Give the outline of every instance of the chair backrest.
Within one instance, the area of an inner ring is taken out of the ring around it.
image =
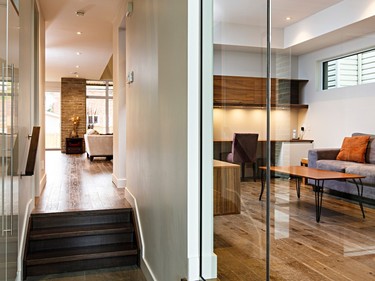
[[[258,138],[259,135],[254,133],[234,133],[232,147],[233,158],[233,162],[238,163],[253,163],[256,161],[256,157]]]

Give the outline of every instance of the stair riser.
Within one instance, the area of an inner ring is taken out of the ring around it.
[[[27,276],[34,276],[52,274],[68,272],[79,271],[94,269],[114,267],[125,266],[137,265],[137,261],[138,259],[136,255],[133,256],[117,257],[101,259],[90,260],[70,262],[51,264],[36,266],[29,266],[27,269]]]
[[[105,223],[109,224],[113,223],[130,222],[131,220],[131,216],[130,212],[123,212],[115,215],[111,214],[91,215],[88,214],[84,215],[78,215],[70,216],[72,215],[44,216],[32,216],[32,226],[31,230],[47,228],[58,227],[67,227],[71,226],[100,224]]]
[[[96,246],[121,243],[134,242],[134,233],[115,233],[117,234],[100,235],[86,236],[76,237],[72,237],[57,239],[40,240],[36,240],[30,241],[29,253],[38,252],[46,250],[64,249],[71,248],[91,246]]]

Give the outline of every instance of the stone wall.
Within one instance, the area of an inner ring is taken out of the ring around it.
[[[77,130],[78,136],[82,138],[86,130],[86,79],[72,78],[62,78],[61,83],[61,152],[66,153],[66,138],[69,138],[73,128],[73,124],[70,118],[74,116],[80,116],[80,121]]]

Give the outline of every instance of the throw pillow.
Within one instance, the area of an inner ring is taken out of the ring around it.
[[[97,130],[92,129],[88,129],[87,131],[87,135],[99,135],[99,132],[95,131]]]
[[[371,134],[361,133],[353,133],[352,136],[364,136],[362,135],[370,136],[370,139],[367,148],[365,158],[365,162],[368,163],[375,164],[375,135]]]
[[[365,156],[368,143],[370,136],[356,136],[352,137],[345,137],[342,144],[339,154],[337,156],[336,160],[349,161],[364,163],[365,161]]]

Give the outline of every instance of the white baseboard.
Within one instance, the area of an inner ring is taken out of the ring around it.
[[[117,178],[115,174],[112,174],[112,181],[116,186],[118,188],[126,188],[126,179],[121,179]]]
[[[126,200],[130,203],[135,213],[134,215],[135,219],[136,227],[138,231],[141,245],[140,244],[141,262],[141,269],[143,273],[147,280],[148,281],[157,281],[157,280],[144,256],[144,244],[142,228],[141,223],[139,219],[139,215],[137,202],[136,199],[130,191],[129,191],[127,187],[125,191],[125,196]]]
[[[212,279],[217,278],[217,258],[216,254],[213,253],[210,255],[203,256],[203,265],[202,274],[205,279]]]
[[[199,257],[190,257],[188,260],[188,280],[200,280],[200,276],[199,259],[200,261]]]
[[[47,178],[46,173],[44,173],[42,178],[39,183],[39,197],[43,191],[44,187],[45,189]]]
[[[143,274],[147,281],[157,281],[156,277],[155,277],[150,268],[146,260],[142,257],[141,260],[141,267],[140,265]]]
[[[26,241],[27,237],[26,238],[27,233],[29,218],[32,211],[34,207],[34,199],[30,199],[26,206],[26,212],[25,214],[23,223],[21,233],[19,244],[17,262],[17,275],[15,281],[19,281],[23,280],[23,256],[24,254]]]

